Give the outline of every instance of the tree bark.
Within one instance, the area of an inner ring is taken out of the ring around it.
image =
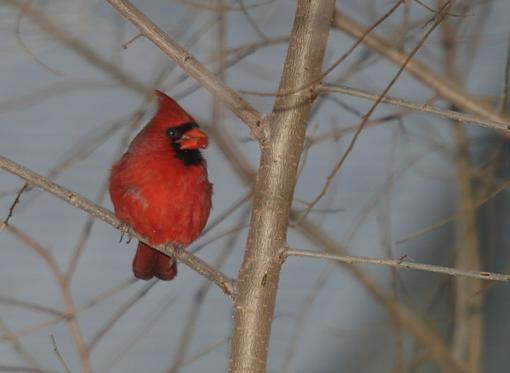
[[[299,0],[297,6],[289,46],[277,97],[270,120],[269,138],[261,143],[261,157],[255,190],[254,200],[245,256],[239,273],[239,291],[234,303],[234,319],[231,343],[230,373],[244,372],[257,373],[265,372],[268,348],[276,298],[280,270],[287,242],[287,233],[290,210],[295,186],[299,160],[302,150],[309,113],[315,97],[314,87],[320,77],[322,63],[334,8],[335,0],[319,0],[315,1]]]

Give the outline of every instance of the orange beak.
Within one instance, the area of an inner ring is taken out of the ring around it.
[[[180,149],[184,150],[191,149],[203,149],[207,148],[208,144],[208,136],[202,131],[198,128],[195,127],[184,133],[182,137],[178,142],[180,145]]]

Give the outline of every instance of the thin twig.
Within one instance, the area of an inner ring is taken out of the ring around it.
[[[53,350],[55,353],[59,361],[64,369],[66,373],[71,373],[71,372],[65,361],[58,348],[55,338],[53,334],[50,334],[51,342],[52,342]]]
[[[21,32],[21,23],[24,15],[28,9],[29,9],[33,2],[33,0],[26,0],[21,7],[21,8],[16,20],[15,31],[16,38],[18,43],[22,48],[36,63],[44,68],[44,69],[57,76],[63,76],[63,73],[53,68],[45,63],[34,54],[24,41]]]
[[[66,314],[56,309],[35,303],[22,300],[13,297],[5,296],[0,296],[0,304],[22,308],[26,309],[30,309],[37,312],[47,313],[48,314],[61,317],[62,319],[66,317]]]
[[[337,261],[347,264],[366,264],[379,265],[397,268],[407,269],[411,269],[430,272],[446,274],[452,276],[460,276],[481,279],[491,281],[510,282],[510,275],[490,272],[459,269],[439,266],[419,263],[413,263],[398,259],[378,259],[363,257],[340,255],[330,254],[313,251],[299,250],[292,250],[287,251],[286,256],[296,256]]]
[[[402,238],[396,241],[395,244],[402,244],[408,241],[418,238],[449,223],[462,216],[466,211],[458,211],[456,213],[428,226]],[[505,182],[493,191],[487,195],[477,201],[473,204],[471,208],[476,210],[494,198],[503,191],[510,187],[510,180]]]
[[[261,29],[252,17],[249,12],[245,5],[243,0],[236,0],[236,1],[239,5],[241,11],[252,28],[255,32],[262,40],[266,41],[268,38]]]
[[[204,9],[216,12],[237,11],[241,11],[240,5],[230,4],[213,4],[209,1],[202,2],[198,1],[186,0],[178,0],[176,1],[185,4],[190,5],[198,9]],[[276,0],[265,0],[263,1],[258,1],[251,4],[245,6],[245,9],[250,9],[264,6],[271,3]]]
[[[88,309],[110,298],[118,293],[123,290],[138,282],[137,278],[131,277],[119,284],[96,295],[76,308],[75,310],[75,314],[70,316],[74,317],[79,313]]]
[[[20,200],[21,195],[25,192],[28,186],[28,183],[24,183],[24,184],[21,189],[17,193],[15,198],[9,209],[9,210],[8,214],[3,223],[2,228],[0,228],[0,231],[3,227],[3,225],[7,226],[11,217],[12,217],[15,209]]]
[[[8,365],[4,364],[0,364],[0,372],[15,373],[60,373],[53,370],[48,370],[44,369],[34,368],[22,366]]]
[[[462,123],[474,123],[485,127],[503,131],[510,133],[510,122],[497,122],[481,117],[452,110],[442,109],[436,106],[425,103],[414,102],[402,99],[386,96],[380,102],[408,109],[418,112],[430,113]],[[318,88],[319,91],[330,92],[336,92],[373,101],[375,101],[381,96],[366,91],[344,86],[325,84],[321,84]]]

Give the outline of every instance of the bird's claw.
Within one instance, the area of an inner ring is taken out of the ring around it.
[[[126,243],[128,244],[131,242],[132,238],[131,234],[130,233],[130,228],[127,224],[123,223],[117,228],[120,230],[121,234],[119,242],[120,244],[123,240],[125,235],[129,236],[128,237],[128,239]]]

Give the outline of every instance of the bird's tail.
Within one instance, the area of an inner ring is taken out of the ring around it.
[[[148,280],[155,276],[161,280],[170,281],[177,275],[177,263],[173,258],[169,257],[145,244],[141,242],[139,242],[133,262],[133,271],[136,278]]]

